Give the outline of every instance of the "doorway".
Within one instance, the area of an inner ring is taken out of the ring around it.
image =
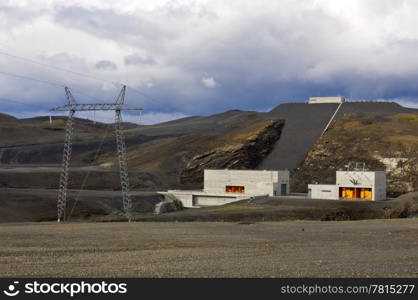
[[[287,184],[281,184],[281,195],[283,196],[287,195]]]

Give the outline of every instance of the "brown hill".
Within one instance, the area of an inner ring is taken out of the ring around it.
[[[293,186],[296,191],[306,191],[308,183],[316,182],[323,183],[335,183],[335,171],[346,167],[348,162],[365,162],[367,167],[372,170],[386,170],[388,178],[388,192],[390,196],[395,196],[418,189],[418,113],[403,113],[386,116],[360,116],[347,115],[337,120],[330,128],[315,144],[300,167],[296,169],[293,175]]]
[[[317,140],[336,108],[337,104],[328,104],[284,103],[266,113],[235,110],[209,116],[196,116],[148,126],[139,126],[128,124],[125,131],[128,150],[130,168],[138,178],[151,178],[152,183],[147,180],[145,185],[137,184],[141,188],[160,188],[201,185],[202,168],[223,168],[294,169],[302,162]],[[18,120],[14,118],[3,116],[8,122],[0,123],[0,164],[33,167],[47,165],[59,166],[61,162],[65,117],[54,117],[53,125],[49,124],[48,117],[40,117]],[[88,185],[92,188],[111,188],[108,183],[116,177],[117,167],[115,159],[115,141],[111,124],[94,123],[88,120],[76,119],[76,133],[74,140],[71,167],[95,165],[95,172],[103,173]],[[370,118],[390,120],[393,114],[415,114],[416,110],[405,108],[395,103],[359,102],[350,102],[343,105],[337,117]],[[30,179],[38,173],[34,171],[16,172],[13,168],[1,173],[1,186],[15,187],[17,182],[8,178],[20,178],[25,184],[35,188],[54,187],[58,181],[54,176],[44,176],[45,182]],[[402,137],[403,142],[393,134],[387,137],[386,144],[389,150],[394,144],[407,142],[413,139],[414,133]],[[361,148],[350,148],[351,150],[340,155],[341,165],[359,156]],[[298,191],[302,186],[318,177],[313,173],[294,185]],[[101,144],[100,161],[93,162],[96,153]],[[343,132],[338,132],[335,140],[338,140]],[[397,127],[401,132],[407,128]],[[411,190],[400,187],[400,191]],[[279,122],[270,127],[271,122]],[[328,162],[324,162],[324,166],[329,166]],[[379,166],[370,163],[370,167]],[[81,181],[74,179],[74,184]]]
[[[203,180],[203,169],[208,168],[223,168],[246,169],[255,168],[270,152],[279,138],[284,123],[280,121],[265,121],[242,120],[238,122],[230,123],[228,127],[229,132],[225,134],[216,131],[188,134],[177,137],[171,137],[160,139],[147,143],[130,147],[128,153],[128,164],[132,170],[146,172],[154,175],[170,186],[200,186]],[[117,160],[109,154],[101,156],[100,165],[104,167],[117,167]]]

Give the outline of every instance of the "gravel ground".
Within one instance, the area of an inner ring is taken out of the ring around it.
[[[185,223],[178,222],[90,223],[9,223],[0,225],[0,277],[17,277],[21,276],[38,277],[130,277],[307,277],[418,277],[418,219],[409,219],[331,222],[307,221],[268,222],[252,223],[191,222]]]

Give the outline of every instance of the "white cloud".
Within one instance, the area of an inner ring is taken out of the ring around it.
[[[82,77],[18,60],[0,54],[0,71],[24,75],[69,86],[99,99],[112,101],[120,88],[111,82],[123,82],[151,95],[145,98],[132,91],[127,92],[127,102],[144,106],[145,111],[170,115],[170,111],[177,111],[185,115],[207,113],[233,108],[263,110],[287,99],[304,99],[313,94],[340,94],[348,97],[370,99],[410,99],[411,105],[415,105],[418,94],[417,82],[418,78],[418,2],[411,0],[398,1],[384,0],[316,0],[308,1],[286,0],[271,1],[171,0],[141,1],[119,0],[53,0],[5,0],[0,3],[0,51],[31,58],[37,61],[90,75]],[[62,104],[64,100],[62,89],[34,81],[27,81],[0,74],[0,96],[37,104],[47,107]],[[100,61],[110,62],[106,70],[95,67]],[[90,98],[77,94],[79,102],[91,102]],[[0,103],[0,110],[13,110],[13,106]]]
[[[213,77],[203,77],[201,80],[202,84],[206,87],[209,88],[213,88],[217,86],[218,84]]]
[[[414,108],[418,109],[418,101],[414,100],[416,101],[408,100],[396,100],[394,101],[401,105],[405,107]]]
[[[384,99],[378,98],[380,99],[347,99],[347,101],[354,102],[366,102],[370,101],[379,102],[387,102],[392,103],[394,102],[404,107],[409,108],[413,108],[418,109],[418,103],[417,99],[399,98],[390,98]]]

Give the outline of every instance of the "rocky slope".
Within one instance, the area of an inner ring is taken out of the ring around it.
[[[125,123],[125,132],[129,158],[129,168],[133,173],[132,184],[135,189],[156,189],[196,187],[202,185],[202,168],[250,168],[275,170],[286,169],[292,170],[300,164],[314,145],[338,105],[328,104],[284,103],[268,112],[261,112],[233,110],[208,116],[196,116],[153,125],[141,126]],[[48,117],[39,117],[28,119],[17,119],[0,113],[0,186],[12,187],[55,188],[58,183],[58,174],[61,162],[64,133],[65,117],[54,117],[53,123],[49,124]],[[94,168],[93,176],[88,180],[86,186],[93,189],[117,189],[118,166],[115,157],[115,140],[111,124],[94,123],[88,120],[76,119],[76,133],[74,140],[71,168],[74,174],[70,183],[72,188],[77,188],[88,170]],[[408,172],[412,172],[408,158],[414,154],[403,150],[395,155],[385,153],[363,158],[364,149],[359,145],[357,132],[345,142],[344,137],[346,131],[336,131],[335,136],[328,144],[344,142],[345,153],[331,148],[329,153],[337,152],[340,161],[336,164],[334,156],[315,165],[316,170],[336,165],[340,167],[350,160],[369,160],[369,168],[384,168],[383,164],[392,165],[406,162],[406,167],[400,172],[391,174],[392,186],[397,185],[399,191],[411,190],[411,180],[407,181],[407,187],[400,186]],[[350,102],[343,105],[338,115],[339,118],[366,118],[358,127],[368,128],[367,117],[380,122],[376,126],[390,123],[394,114],[416,114],[416,110],[403,107],[395,103],[361,102]],[[306,184],[318,179],[332,181],[332,171],[318,174],[303,168],[302,179],[295,182],[296,191],[300,191],[306,189]],[[404,142],[416,134],[411,133],[408,125],[398,128]],[[393,150],[392,145],[401,142],[394,131],[383,146]],[[314,152],[322,151],[319,143],[308,157],[306,164],[310,161]],[[48,166],[52,168],[42,171],[35,168]],[[93,161],[98,152],[99,160]],[[324,138],[333,132],[330,130]]]
[[[227,134],[220,133],[215,131],[198,134],[187,134],[179,137],[162,139],[140,145],[133,146],[128,148],[128,163],[131,170],[146,172],[157,177],[168,187],[200,187],[203,181],[203,169],[208,168],[227,168],[244,169],[255,168],[270,152],[279,138],[284,121],[265,121],[241,120],[237,123],[231,123],[231,128]],[[117,166],[117,160],[112,156],[105,154],[99,160],[100,165],[112,168]]]
[[[203,153],[193,156],[182,170],[180,176],[180,182],[184,184],[201,184],[203,181],[203,173],[204,169],[255,169],[272,150],[275,144],[279,140],[284,123],[283,121],[271,121],[258,124],[257,128],[251,128],[246,132],[241,134],[238,143],[234,133],[221,138],[225,141],[221,146],[215,147]],[[231,140],[237,141],[231,144],[226,143]]]
[[[295,171],[292,177],[294,191],[306,192],[308,183],[335,183],[335,170],[346,169],[348,162],[365,162],[368,169],[373,170],[383,170],[387,171],[388,184],[387,188],[389,196],[395,196],[418,189],[418,113],[406,113],[387,116],[359,116],[347,115],[337,120],[324,135],[320,138],[309,152],[305,160]]]

